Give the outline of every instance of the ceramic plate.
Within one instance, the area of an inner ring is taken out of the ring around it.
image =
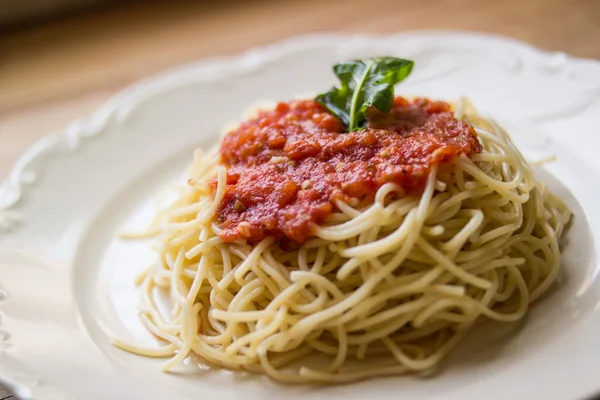
[[[22,156],[0,188],[0,380],[23,399],[50,400],[161,399],[370,399],[426,399],[572,399],[586,397],[600,390],[600,288],[597,251],[600,247],[600,156],[600,62],[572,58],[560,53],[545,53],[513,40],[492,36],[451,32],[419,32],[382,37],[320,35],[296,38],[229,58],[209,59],[160,75],[127,89],[88,118],[76,122],[61,132],[44,138]],[[539,177],[564,199],[574,212],[574,221],[564,241],[562,280],[551,294],[534,306],[524,322],[514,325],[485,324],[465,340],[434,376],[377,379],[344,386],[283,386],[260,376],[186,366],[171,374],[158,372],[161,361],[128,354],[108,344],[111,334],[152,344],[152,339],[136,319],[137,294],[132,278],[152,260],[148,242],[123,242],[116,237],[119,232],[142,226],[154,212],[158,193],[190,163],[194,147],[209,148],[217,143],[222,124],[237,118],[249,104],[266,99],[286,100],[296,95],[321,91],[335,83],[330,67],[335,61],[383,54],[395,55],[415,60],[414,74],[399,89],[399,93],[453,100],[465,94],[483,111],[505,126],[527,158],[533,161],[555,156],[557,160],[535,170]]]

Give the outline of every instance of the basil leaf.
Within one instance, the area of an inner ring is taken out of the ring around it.
[[[325,107],[345,124],[349,132],[359,129],[365,125],[366,120],[365,113],[370,106],[374,106],[381,112],[389,112],[392,106],[394,97],[394,85],[405,79],[410,73],[414,64],[413,61],[392,57],[380,57],[360,60],[353,60],[333,65],[333,71],[340,81],[340,87],[333,87],[330,91],[317,96],[316,101]]]

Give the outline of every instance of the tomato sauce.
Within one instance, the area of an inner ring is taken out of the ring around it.
[[[280,103],[272,110],[260,112],[256,118],[246,121],[225,136],[220,149],[221,163],[228,169],[226,195],[218,207],[217,215],[221,238],[229,243],[242,237],[255,242],[269,236],[302,244],[314,234],[314,228],[335,211],[335,200],[372,199],[379,188],[387,182],[399,184],[410,195],[417,195],[422,189],[432,166],[442,163],[449,163],[461,155],[471,156],[482,150],[473,127],[454,118],[449,104],[425,99],[407,100],[397,96],[390,112],[384,114],[373,108],[367,114],[367,128],[346,134],[342,122],[313,100],[293,101],[289,103]]]

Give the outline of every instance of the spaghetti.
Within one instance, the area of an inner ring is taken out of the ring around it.
[[[189,183],[177,201],[159,215],[154,226],[158,229],[159,261],[140,276],[141,297],[140,318],[149,331],[164,342],[164,347],[149,348],[114,339],[114,343],[125,350],[151,357],[172,357],[162,368],[170,371],[191,354],[208,364],[229,369],[263,373],[281,382],[347,382],[371,377],[427,370],[436,365],[470,331],[477,320],[516,321],[524,316],[531,302],[539,298],[555,281],[560,265],[559,239],[571,215],[566,206],[535,179],[532,170],[501,127],[478,114],[466,100],[461,100],[454,109],[455,118],[473,126],[483,150],[469,158],[463,154],[444,167],[435,164],[425,177],[423,191],[417,196],[409,195],[396,183],[383,183],[372,199],[337,200],[333,211],[304,243],[290,247],[269,235],[255,242],[240,237],[231,242],[223,240],[216,214],[227,189],[227,169],[219,161],[218,153],[196,153]],[[157,291],[167,291],[174,306],[172,315],[161,314],[155,296]]]

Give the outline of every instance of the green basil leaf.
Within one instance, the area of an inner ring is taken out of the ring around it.
[[[410,73],[414,64],[413,61],[392,57],[379,57],[367,59],[347,61],[333,65],[333,70],[340,82],[340,87],[333,87],[330,91],[317,96],[316,101],[325,107],[345,124],[349,132],[359,129],[365,125],[366,119],[365,114],[368,107],[375,106],[380,112],[389,112],[392,106],[394,97],[394,85],[405,79]]]

